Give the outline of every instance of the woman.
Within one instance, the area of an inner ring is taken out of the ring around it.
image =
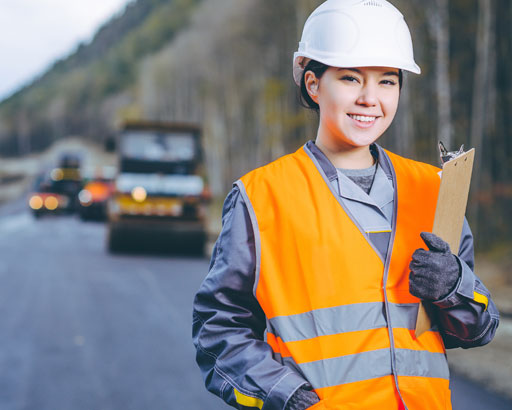
[[[498,313],[487,290],[473,272],[473,238],[465,221],[459,255],[453,255],[444,241],[431,233],[440,180],[437,168],[392,154],[374,143],[392,122],[398,106],[403,70],[421,73],[414,61],[409,30],[400,12],[385,0],[328,0],[315,10],[305,24],[302,39],[294,58],[294,76],[307,106],[319,111],[319,127],[315,142],[310,141],[297,151],[248,174],[236,182],[224,205],[222,232],[215,246],[208,275],[194,301],[194,338],[198,361],[208,389],[234,407],[269,410],[338,409],[451,409],[448,368],[444,348],[480,346],[490,342],[498,324]],[[434,327],[416,339],[413,332],[419,300],[429,301],[436,318]]]

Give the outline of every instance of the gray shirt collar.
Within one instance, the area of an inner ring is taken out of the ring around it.
[[[337,171],[338,177],[338,191],[341,197],[373,206],[381,209],[390,202],[393,201],[393,188],[388,178],[380,166],[378,166],[372,186],[368,195],[349,178],[340,171]]]

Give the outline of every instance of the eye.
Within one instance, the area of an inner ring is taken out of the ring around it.
[[[379,83],[386,85],[388,85],[393,86],[397,84],[395,81],[391,80],[383,80]]]
[[[349,75],[346,75],[341,78],[342,81],[355,82],[359,82],[359,80],[358,79],[354,77]]]

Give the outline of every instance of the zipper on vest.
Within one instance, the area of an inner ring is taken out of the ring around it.
[[[385,263],[383,282],[383,287],[385,311],[390,340],[391,358],[391,365],[396,388],[401,401],[405,409],[405,410],[409,409],[404,401],[399,388],[397,371],[396,366],[396,356],[393,329],[391,321],[386,285],[387,285],[388,274],[392,256],[392,251],[394,244],[396,230],[398,199],[396,177],[395,171],[391,163],[390,169],[392,174],[394,189],[393,198],[394,196],[393,207],[392,228],[387,251],[387,255]],[[384,154],[384,158],[388,161],[391,162],[388,156]],[[382,149],[379,154],[383,153]]]

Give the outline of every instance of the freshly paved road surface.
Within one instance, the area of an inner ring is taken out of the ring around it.
[[[191,305],[193,297],[208,268],[208,259],[181,256],[110,255],[105,252],[105,227],[99,223],[84,223],[73,217],[50,217],[35,221],[27,212],[4,207],[0,219],[0,410],[218,410],[229,408],[204,389],[194,358],[194,351],[191,341]],[[456,378],[454,396],[455,410],[512,409],[512,404],[460,379]]]
[[[206,391],[195,362],[191,336],[192,299],[208,267],[208,260],[183,257],[111,256],[106,253],[104,244],[105,228],[99,223],[83,223],[73,217],[45,218],[35,221],[26,213],[0,218],[0,409],[5,410],[196,410],[217,410],[229,408],[220,400]]]

